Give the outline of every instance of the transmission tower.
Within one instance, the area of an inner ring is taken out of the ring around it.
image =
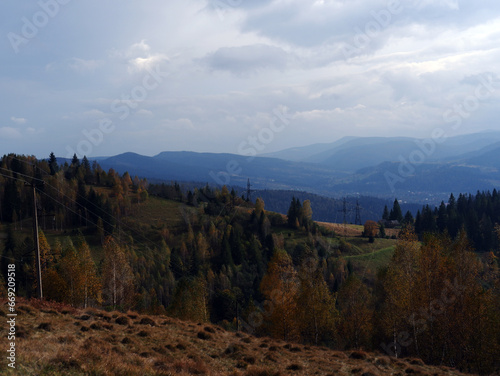
[[[361,208],[359,204],[359,199],[357,199],[356,202],[356,206],[355,223],[357,225],[362,225],[361,220],[361,216],[360,211],[361,213]]]
[[[347,216],[348,212],[346,199],[344,196],[343,201],[343,208],[340,210],[338,211],[343,213],[343,220],[344,234],[344,238],[346,238],[347,232]]]
[[[247,201],[250,202],[251,198],[251,186],[249,178],[247,181]]]

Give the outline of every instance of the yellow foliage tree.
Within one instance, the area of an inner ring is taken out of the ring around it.
[[[338,302],[340,309],[340,313],[341,317],[339,326],[340,336],[343,340],[343,344],[345,348],[366,348],[370,346],[371,342],[371,336],[373,332],[373,316],[372,297],[367,288],[361,280],[352,274],[342,285],[339,291],[338,298]]]
[[[81,285],[82,293],[83,305],[86,309],[92,302],[100,303],[102,302],[101,293],[101,284],[97,274],[96,267],[91,255],[90,249],[87,243],[83,242],[79,247],[78,251],[82,276],[82,287]]]
[[[300,332],[297,323],[297,300],[299,289],[299,282],[297,273],[293,267],[291,257],[283,250],[276,250],[269,263],[267,271],[262,280],[260,287],[261,291],[267,299],[265,317],[269,333],[273,336],[288,341],[300,340]]]
[[[322,341],[326,341],[330,342],[336,339],[338,318],[339,318],[338,312],[336,308],[336,296],[330,292],[323,276],[322,271],[318,266],[316,260],[311,259],[304,263],[299,273],[300,285],[299,292],[297,298],[297,307],[298,311],[297,324],[301,331],[302,340],[317,345]]]
[[[104,260],[102,273],[103,295],[106,304],[112,306],[114,310],[118,307],[124,308],[129,302],[134,289],[133,280],[134,279],[132,271],[124,251],[116,242],[112,237],[108,237],[105,241],[104,248]]]

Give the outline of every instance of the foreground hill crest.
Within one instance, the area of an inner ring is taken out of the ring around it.
[[[409,374],[430,375],[461,375],[463,374],[447,367],[427,366],[419,359],[396,359],[380,353],[368,353],[361,351],[334,351],[324,347],[306,346],[268,338],[259,338],[240,332],[229,332],[214,324],[187,322],[166,316],[141,315],[130,311],[126,313],[101,311],[94,309],[78,309],[55,303],[20,300],[17,307],[19,313],[17,370],[10,370],[3,361],[0,370],[4,375],[185,375],[239,375],[243,376],[272,375],[399,375]],[[2,301],[0,316],[6,316],[6,302]],[[2,338],[6,337],[6,326],[1,329]]]

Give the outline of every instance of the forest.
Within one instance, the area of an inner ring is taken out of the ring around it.
[[[33,189],[37,200],[43,293],[45,299],[81,307],[98,307],[110,310],[134,310],[151,314],[164,314],[196,322],[211,322],[227,329],[342,350],[359,349],[384,352],[397,357],[418,357],[430,364],[446,365],[468,372],[487,374],[500,368],[500,283],[498,265],[499,210],[500,200],[497,192],[462,195],[434,209],[427,206],[413,218],[410,213],[403,217],[397,199],[391,211],[383,211],[383,219],[395,219],[403,223],[396,240],[388,239],[379,231],[370,236],[355,238],[343,237],[311,220],[314,209],[309,200],[291,199],[287,215],[267,211],[264,200],[237,194],[231,187],[216,188],[207,185],[190,190],[176,183],[150,184],[147,180],[103,169],[96,163],[74,157],[71,162],[59,165],[53,153],[45,161],[28,156],[10,154],[0,158],[0,222],[1,278],[5,280],[8,264],[17,264],[19,296],[36,297],[37,285],[33,240]],[[375,257],[376,247],[383,247],[391,256],[388,262],[373,270],[353,262],[358,257]]]

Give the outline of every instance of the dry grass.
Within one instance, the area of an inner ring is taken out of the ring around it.
[[[432,375],[459,375],[455,370],[427,366],[420,359],[396,360],[383,355],[359,351],[345,352],[333,351],[323,347],[305,346],[278,341],[268,338],[256,338],[245,333],[226,332],[216,325],[191,323],[164,316],[149,316],[131,312],[125,314],[118,312],[109,313],[93,309],[77,310],[58,305],[19,302],[18,321],[16,346],[17,352],[17,367],[15,371],[7,368],[6,362],[0,363],[0,375],[67,375],[72,376],[89,375],[203,375],[275,376],[288,375],[397,375],[409,374]],[[7,329],[4,324],[0,329],[0,338],[6,338]]]
[[[333,231],[338,235],[344,236],[344,234],[349,237],[357,237],[361,236],[364,229],[364,227],[359,225],[355,225],[347,224],[344,228],[344,224],[340,223],[316,222],[321,226],[329,230]],[[398,229],[386,228],[385,231],[387,236],[398,236],[400,230]]]

